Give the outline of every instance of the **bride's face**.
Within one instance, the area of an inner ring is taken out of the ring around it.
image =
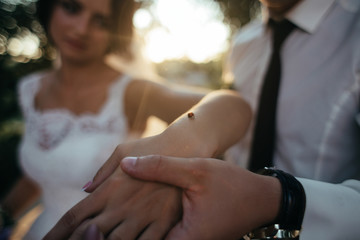
[[[111,0],[59,0],[56,4],[50,20],[49,30],[52,40],[62,56],[63,60],[84,61],[102,59],[108,50],[110,41],[110,33],[109,29],[111,18],[111,9],[110,11]]]

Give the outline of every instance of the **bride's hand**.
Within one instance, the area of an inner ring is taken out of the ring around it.
[[[127,144],[119,145],[113,154],[94,179],[93,183],[86,190],[92,193],[76,205],[66,213],[44,239],[80,239],[87,227],[91,224],[96,224],[102,233],[110,239],[161,239],[165,237],[168,231],[181,217],[181,193],[179,189],[168,185],[150,182],[146,182],[132,178],[123,172],[119,165],[120,161],[126,156],[131,155],[137,155],[155,151],[162,152],[158,143],[156,137],[146,139],[141,139]]]

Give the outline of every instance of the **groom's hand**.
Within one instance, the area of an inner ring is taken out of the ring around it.
[[[281,194],[281,187],[279,181],[275,178],[256,174],[229,163],[213,159],[204,159],[194,158],[190,159],[160,156],[148,156],[136,158],[126,158],[121,162],[121,166],[125,172],[133,177],[149,181],[154,181],[169,184],[180,187],[183,191],[182,197],[183,217],[168,234],[166,239],[170,240],[225,239],[239,239],[247,233],[256,228],[271,222],[275,219],[279,209]]]

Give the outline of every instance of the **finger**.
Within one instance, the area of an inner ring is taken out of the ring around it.
[[[119,240],[117,239],[125,240],[129,240],[138,239],[137,236],[146,228],[146,224],[145,223],[137,222],[139,221],[126,220],[119,225],[115,228],[112,231],[108,236],[107,239],[112,240]],[[153,238],[156,239],[158,238]]]
[[[95,224],[91,224],[91,225],[87,227],[83,235],[83,236],[82,240],[103,240],[104,238],[103,234],[101,233],[99,229]]]
[[[104,236],[103,235],[99,229],[96,224],[92,223],[90,219],[86,219],[80,226],[79,225],[76,229],[71,235],[72,236],[68,239],[71,240],[98,240],[102,238]]]
[[[86,232],[90,230],[88,229],[90,226],[91,225],[97,225],[95,224],[90,222],[90,220],[85,220],[83,223],[76,228],[69,238],[69,240],[81,240],[86,237],[85,236]]]
[[[92,184],[88,186],[83,190],[89,193],[93,192],[96,188],[110,176],[116,169],[119,165],[120,162],[123,157],[121,154],[121,151],[119,147],[115,149],[115,150],[108,160],[106,161],[102,167],[98,170],[91,183]]]
[[[97,197],[92,194],[85,198],[63,215],[53,228],[50,230],[44,238],[44,240],[48,240],[67,239],[83,221],[96,213],[100,211],[101,207],[100,203],[102,202],[101,195]]]
[[[195,240],[197,238],[192,238],[189,233],[183,225],[183,223],[182,222],[178,222],[175,227],[172,229],[171,230],[166,237],[165,240],[190,240],[194,239]]]
[[[155,181],[177,186],[184,189],[188,189],[194,181],[194,178],[197,172],[193,170],[194,160],[190,159],[155,155],[139,157],[127,157],[122,160],[120,165],[125,172],[131,176],[137,178],[144,180],[151,181]]]
[[[168,232],[173,226],[174,225],[168,222],[156,222],[148,226],[148,228],[137,238],[138,240],[155,239],[164,239]]]
[[[68,240],[79,240],[83,239],[87,231],[91,231],[89,229],[91,225],[92,225],[96,226],[96,230],[100,232],[102,236],[108,236],[113,230],[114,229],[124,225],[123,222],[124,222],[122,213],[117,211],[119,209],[112,209],[112,211],[106,211],[104,210],[100,212],[90,220],[86,221],[76,228],[76,230],[72,233],[70,239]],[[129,239],[135,239],[135,238],[137,234],[140,230],[138,232],[134,234],[134,237]],[[125,240],[126,238],[121,237],[123,238],[114,238],[117,239],[121,239]],[[117,214],[115,215],[112,213],[116,212]],[[106,237],[108,238],[106,239],[112,239],[110,238]],[[95,230],[94,228],[93,226],[93,230]],[[123,235],[126,236],[128,235]]]
[[[104,239],[104,235],[103,234],[97,226],[96,224],[88,222],[86,222],[78,227],[73,233],[69,239],[70,240],[102,240]]]

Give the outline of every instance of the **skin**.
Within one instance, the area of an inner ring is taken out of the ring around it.
[[[166,237],[167,240],[183,239],[189,240],[204,239],[238,239],[257,227],[269,224],[274,221],[278,213],[281,200],[281,187],[279,181],[275,178],[256,174],[229,163],[213,159],[197,158],[179,158],[164,156],[126,157],[121,163],[122,169],[131,176],[142,180],[159,182],[176,186],[182,189],[182,199],[183,213],[182,220],[176,224]]]
[[[87,240],[103,240],[104,238],[103,234],[99,231],[98,227],[94,224],[93,224],[88,227],[87,228],[82,237],[82,239]]]
[[[144,182],[130,177],[124,173],[119,164],[125,156],[138,156],[150,154],[157,154],[188,157],[195,156],[216,156],[239,140],[246,132],[251,116],[249,107],[240,96],[230,90],[210,93],[198,104],[190,110],[195,113],[195,119],[189,119],[185,113],[167,128],[163,133],[155,136],[119,145],[117,149],[96,175],[91,185],[86,188],[86,192],[92,192],[89,196],[76,205],[66,213],[44,239],[81,239],[85,230],[89,225],[94,224],[99,227],[100,231],[109,239],[163,239],[171,228],[181,219],[181,193],[177,187],[151,182]],[[238,135],[230,134],[235,131]],[[147,198],[150,194],[152,198]]]
[[[108,30],[108,27],[110,23],[110,2],[109,0],[101,2],[92,0],[79,0],[75,1],[71,0],[60,0],[58,4],[55,7],[50,22],[50,34],[55,45],[61,54],[62,62],[68,62],[74,64],[84,65],[91,64],[100,64],[109,47],[110,39],[110,34]]]
[[[260,1],[264,7],[265,6],[269,13],[269,16],[274,19],[282,19],[285,14],[298,3],[302,0],[260,0]]]
[[[226,162],[203,158],[181,158],[155,155],[140,157],[128,157],[122,160],[121,167],[126,173],[133,177],[147,181],[154,181],[176,186],[182,189],[182,203],[183,215],[181,221],[176,224],[166,236],[165,240],[228,239],[239,239],[256,227],[267,225],[275,220],[280,206],[281,187],[279,182],[276,178],[258,175]],[[82,236],[82,240],[98,240],[105,238],[96,225],[90,225]]]

